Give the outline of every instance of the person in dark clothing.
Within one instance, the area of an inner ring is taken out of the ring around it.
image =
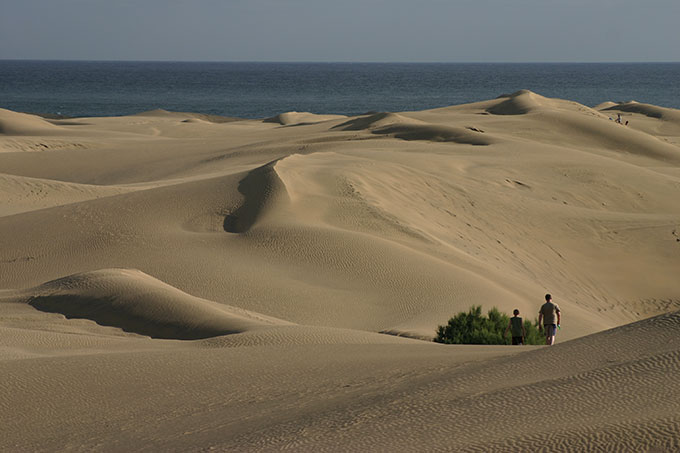
[[[508,325],[504,333],[504,336],[507,336],[508,331],[511,331],[512,339],[512,345],[523,345],[525,342],[525,338],[526,334],[523,322],[523,319],[519,315],[520,311],[516,308],[513,312],[513,316],[510,320]]]

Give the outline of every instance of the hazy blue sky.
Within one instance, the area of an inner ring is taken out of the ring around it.
[[[680,61],[680,0],[278,0],[0,0],[0,59],[189,60],[212,61],[436,61],[450,62],[611,61]]]

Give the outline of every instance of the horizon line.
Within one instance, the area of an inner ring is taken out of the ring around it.
[[[358,61],[328,60],[168,60],[160,59],[156,60],[134,59],[66,59],[56,58],[52,59],[28,58],[0,58],[0,62],[5,61],[50,62],[54,62],[113,63],[117,62],[124,63],[238,63],[261,64],[678,64],[680,61],[568,61],[370,61],[366,60]]]

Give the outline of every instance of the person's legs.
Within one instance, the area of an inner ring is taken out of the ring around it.
[[[549,325],[544,325],[544,330],[546,337],[546,345],[553,345],[555,338],[556,330],[556,326],[553,324],[547,324]]]

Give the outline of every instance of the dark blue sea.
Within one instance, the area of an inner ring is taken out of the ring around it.
[[[522,89],[528,89],[545,96],[567,99],[591,106],[607,101],[636,101],[680,109],[680,63],[525,64],[393,63],[332,63],[132,62],[31,61],[0,60],[0,107],[17,111],[55,114],[74,117],[125,115],[158,108],[248,118],[264,118],[289,110],[352,115],[373,111],[396,111],[419,110],[490,99]]]

